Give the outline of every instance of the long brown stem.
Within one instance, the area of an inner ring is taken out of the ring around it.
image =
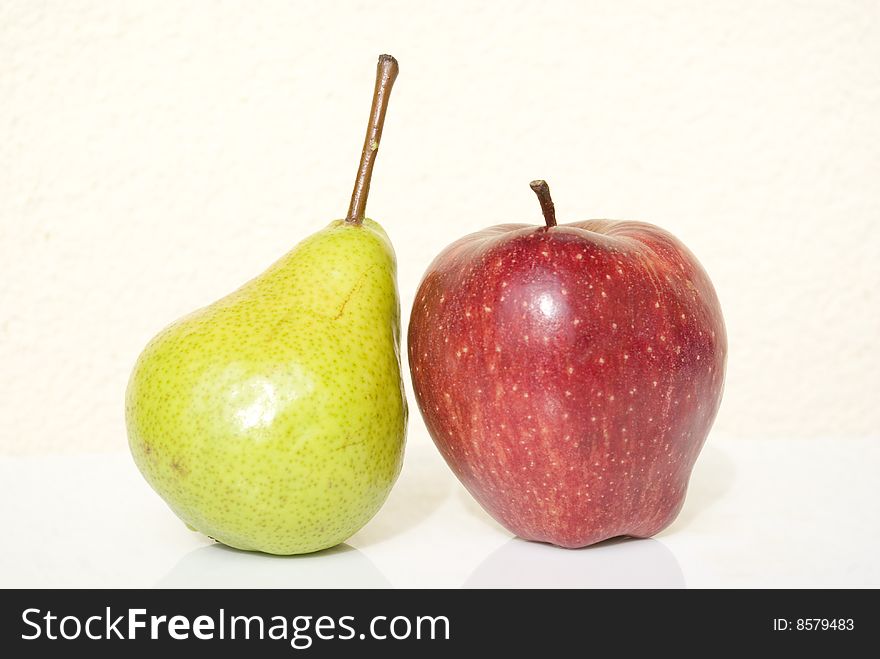
[[[556,226],[555,207],[551,197],[548,184],[543,180],[535,180],[530,182],[530,187],[536,194],[538,198],[547,228]]]
[[[390,93],[399,71],[398,61],[391,55],[383,54],[378,59],[376,80],[367,132],[348,212],[345,221],[354,225],[359,225],[363,222],[373,169],[382,134]]]

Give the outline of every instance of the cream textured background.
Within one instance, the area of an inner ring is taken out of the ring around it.
[[[728,385],[715,433],[741,437],[876,436],[880,422],[880,118],[880,5],[872,0],[841,2],[456,2],[5,2],[0,11],[0,452],[27,453],[124,447],[123,393],[130,368],[145,341],[174,318],[223,295],[256,274],[307,234],[344,215],[361,145],[377,55],[387,50],[401,61],[368,211],[387,228],[398,250],[404,321],[421,273],[439,249],[462,234],[502,221],[541,219],[528,180],[549,179],[562,221],[606,216],[645,219],[669,228],[696,252],[714,280],[725,312],[730,338]],[[412,432],[425,433],[413,404]]]

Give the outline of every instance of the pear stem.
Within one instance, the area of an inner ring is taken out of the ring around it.
[[[549,228],[557,225],[555,213],[555,207],[550,194],[549,185],[543,180],[535,180],[530,182],[530,186],[537,196],[539,201],[546,225]]]
[[[365,211],[375,159],[381,139],[390,93],[399,71],[398,61],[391,55],[384,54],[379,57],[370,117],[362,153],[349,208],[345,221],[356,226],[361,225],[365,217]]]

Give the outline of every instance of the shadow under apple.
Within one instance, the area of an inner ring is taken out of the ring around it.
[[[183,556],[176,566],[156,584],[157,588],[385,588],[392,586],[388,580],[366,555],[346,544],[310,554],[290,556],[279,556],[238,550],[218,543],[199,548]]]
[[[733,461],[719,448],[707,442],[697,460],[690,479],[683,508],[672,524],[660,534],[667,535],[681,529],[691,523],[708,509],[730,489],[736,479],[736,470]]]
[[[477,567],[464,584],[465,588],[684,588],[685,582],[681,568],[674,554],[660,541],[653,539],[616,538],[582,549],[564,549],[550,545],[513,538],[492,553]]]

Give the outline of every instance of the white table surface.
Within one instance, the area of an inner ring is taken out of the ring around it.
[[[485,514],[453,477],[425,435],[411,436],[404,470],[386,505],[364,529],[338,548],[305,557],[275,557],[230,550],[184,527],[142,479],[127,452],[43,457],[0,457],[0,587],[443,587],[502,586],[837,587],[880,586],[880,439],[758,440],[710,438],[695,470],[684,509],[674,524],[654,539],[610,541],[592,548],[572,551],[515,539]]]

